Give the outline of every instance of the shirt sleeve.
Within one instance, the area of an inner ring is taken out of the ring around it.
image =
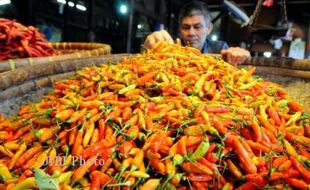
[[[211,41],[207,40],[202,50],[202,53],[220,53],[222,49],[227,49],[229,48],[228,44],[224,41]]]
[[[229,48],[228,44],[224,41],[223,40],[223,45],[222,49],[228,49]]]
[[[224,41],[215,41],[212,45],[211,49],[212,53],[219,53],[222,51],[220,50],[227,49],[229,48],[228,44]]]

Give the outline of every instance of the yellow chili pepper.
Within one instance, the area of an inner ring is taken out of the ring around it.
[[[11,158],[14,156],[14,153],[5,147],[4,147],[0,145],[0,152],[5,155]]]
[[[158,187],[160,183],[160,179],[150,179],[144,183],[140,188],[140,190],[154,190]]]
[[[9,179],[13,178],[12,177],[11,173],[9,171],[8,167],[1,163],[0,164],[0,175],[1,177],[4,181],[5,182]]]
[[[95,128],[95,124],[92,122],[88,124],[83,140],[83,147],[87,147],[92,136],[93,132]]]
[[[143,161],[144,156],[144,152],[145,151],[141,150],[137,152],[133,160],[132,159],[131,168],[130,170],[133,171],[139,168],[139,166]]]
[[[139,171],[131,171],[129,174],[129,176],[131,176],[139,178],[149,178],[150,177],[149,174],[145,173],[147,172]]]
[[[21,146],[14,141],[11,141],[6,143],[3,145],[6,149],[8,149],[12,151],[20,149],[18,148]]]
[[[36,186],[35,178],[33,177],[29,177],[24,180],[20,182],[14,187],[13,188],[12,190],[22,190],[29,189],[37,187]]]
[[[14,166],[18,159],[23,153],[26,149],[27,147],[25,143],[23,143],[20,147],[20,148],[11,159],[10,163],[9,164],[9,169],[11,170]]]
[[[136,88],[136,84],[132,84],[128,86],[119,90],[118,93],[119,94],[124,94]]]
[[[50,148],[46,150],[41,153],[36,160],[34,164],[30,166],[30,169],[39,168],[43,165],[46,160],[47,156],[50,151]]]
[[[299,120],[301,116],[301,112],[296,112],[295,114],[291,116],[291,118],[287,121],[286,126],[288,126],[293,123],[294,123],[298,120]]]
[[[283,139],[284,146],[290,156],[297,157],[298,155],[298,154],[292,145],[285,139]]]

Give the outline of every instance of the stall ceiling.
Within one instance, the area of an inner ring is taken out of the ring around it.
[[[27,25],[39,25],[43,23],[49,23],[53,26],[62,30],[62,40],[67,41],[73,41],[84,40],[87,33],[91,30],[96,32],[99,40],[110,44],[114,44],[114,50],[119,51],[124,51],[123,47],[126,40],[124,36],[127,32],[129,23],[128,21],[129,15],[121,15],[117,12],[116,7],[119,2],[134,3],[134,10],[132,24],[132,31],[133,41],[139,37],[139,41],[132,44],[140,44],[143,36],[152,31],[157,22],[164,24],[172,34],[177,34],[177,16],[181,5],[190,1],[188,0],[98,0],[62,0],[62,2],[72,2],[76,4],[82,3],[87,7],[87,11],[81,11],[71,7],[63,7],[62,13],[60,13],[61,7],[59,0],[11,0],[15,7],[11,9],[12,14],[8,13],[8,18],[13,18]],[[274,0],[275,6],[269,8],[263,7],[270,12],[270,17],[279,16],[279,4],[285,1],[286,3],[288,18],[297,21],[305,22],[307,26],[310,19],[310,0]],[[252,15],[256,5],[259,0],[231,0],[247,12],[248,16]],[[223,10],[223,0],[204,0],[212,11],[217,14],[220,12],[225,13]],[[143,21],[145,31],[137,30],[137,26]],[[223,35],[228,40],[231,37]],[[227,19],[222,22],[229,23]],[[229,30],[227,28],[221,31]],[[233,39],[237,39],[234,35]],[[266,35],[271,35],[265,32]]]

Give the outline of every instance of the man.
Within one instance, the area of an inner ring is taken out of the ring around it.
[[[246,50],[238,47],[228,47],[227,43],[223,41],[211,41],[206,38],[212,32],[213,26],[206,4],[203,2],[195,1],[185,4],[180,11],[179,20],[179,27],[180,37],[184,45],[188,45],[195,48],[199,49],[203,53],[221,53],[225,57],[227,61],[233,65],[239,64],[243,62],[250,57],[250,53]],[[147,48],[152,49],[157,42],[162,41],[168,41],[169,43],[173,43],[173,39],[167,31],[163,30],[154,32],[147,37],[143,45]]]

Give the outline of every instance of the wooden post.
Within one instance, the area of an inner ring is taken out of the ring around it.
[[[306,52],[305,57],[306,59],[310,59],[310,21],[308,21],[308,32],[307,37],[306,48]]]
[[[130,7],[129,11],[130,9],[129,16],[128,26],[127,41],[126,52],[129,53],[130,53],[131,49],[132,33],[133,21],[134,11],[134,7],[135,5],[134,0],[130,0],[129,9]]]

